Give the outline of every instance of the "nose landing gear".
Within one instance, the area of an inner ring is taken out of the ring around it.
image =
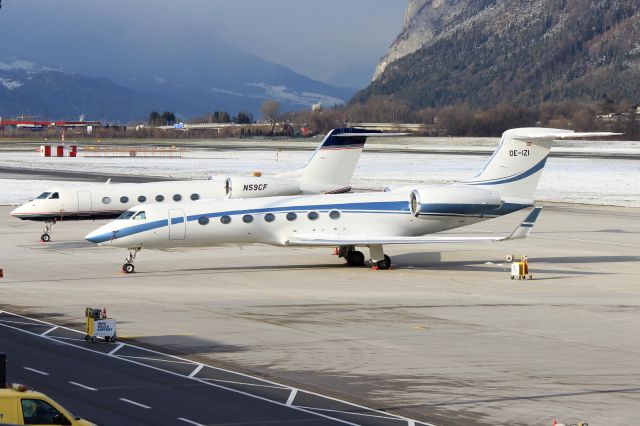
[[[142,247],[136,247],[138,248],[133,248],[129,249],[129,253],[127,257],[125,258],[125,262],[122,267],[122,272],[126,273],[124,274],[129,274],[134,273],[135,269],[133,262],[140,251]]]
[[[45,242],[50,242],[51,238],[52,229],[56,222],[55,219],[53,220],[44,222],[44,227],[43,232],[41,236],[41,241],[47,243]]]

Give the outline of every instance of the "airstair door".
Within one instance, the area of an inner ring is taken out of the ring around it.
[[[82,216],[87,216],[92,214],[92,206],[91,191],[77,191],[78,207],[78,214]]]
[[[186,235],[186,222],[185,217],[184,210],[180,209],[169,209],[169,240],[184,240]]]

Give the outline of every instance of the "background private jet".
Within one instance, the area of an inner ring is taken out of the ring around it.
[[[204,199],[239,198],[250,198],[289,195],[349,192],[353,174],[367,137],[394,135],[376,131],[353,128],[341,128],[330,131],[303,168],[299,170],[269,177],[247,176],[214,176],[207,180],[173,181],[147,183],[82,185],[62,188],[50,188],[37,197],[12,211],[11,215],[24,220],[45,221],[45,226],[40,240],[50,242],[52,226],[58,221],[116,218],[134,205],[174,202],[183,205]]]

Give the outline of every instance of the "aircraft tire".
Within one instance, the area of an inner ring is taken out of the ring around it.
[[[49,234],[45,233],[41,235],[41,241],[45,242],[49,242],[50,240],[51,239]]]
[[[391,260],[389,256],[385,255],[384,258],[384,260],[382,260],[376,263],[376,266],[381,270],[386,270],[390,269],[391,265]]]
[[[122,267],[122,271],[127,274],[130,274],[134,272],[135,270],[135,268],[133,264],[129,263],[125,263]]]
[[[359,251],[352,251],[347,255],[346,259],[349,266],[360,266],[364,265],[365,259],[365,257],[363,253]]]

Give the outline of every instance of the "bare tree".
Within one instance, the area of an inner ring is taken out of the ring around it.
[[[264,120],[268,122],[271,126],[270,135],[273,137],[275,131],[275,127],[279,117],[280,103],[274,100],[268,100],[263,102],[261,106],[261,111]]]

